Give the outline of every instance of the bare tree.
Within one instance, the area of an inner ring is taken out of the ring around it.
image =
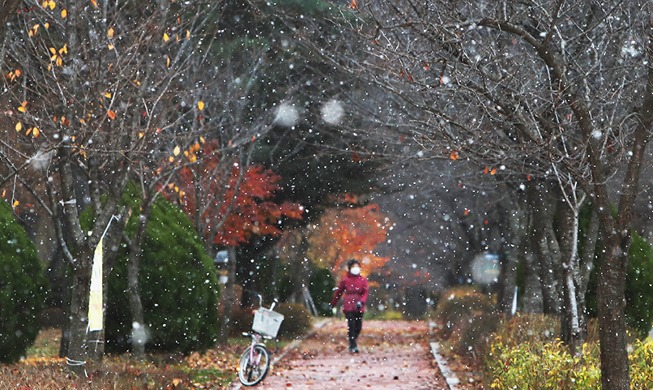
[[[406,0],[398,2],[369,2],[353,31],[362,32],[364,39],[359,47],[365,56],[330,56],[334,64],[342,64],[403,99],[401,124],[393,130],[422,143],[425,151],[442,157],[454,156],[501,170],[503,177],[524,182],[527,177],[556,182],[567,197],[570,233],[574,233],[580,200],[585,196],[592,201],[602,226],[603,257],[599,285],[599,315],[601,339],[602,379],[604,388],[625,389],[629,386],[624,314],[624,282],[633,206],[637,193],[639,174],[652,120],[653,75],[651,71],[650,2],[570,2],[558,1],[502,2],[441,1],[423,2]],[[574,290],[579,286],[571,282],[578,274],[576,245],[569,240],[560,247],[565,277],[560,280],[565,291],[565,309],[572,311]],[[608,180],[623,167],[618,216],[612,216]],[[581,307],[569,316],[573,324]]]
[[[189,144],[197,134],[188,134],[180,125],[188,113],[180,108],[187,87],[184,78],[191,58],[197,51],[201,30],[219,6],[202,2],[182,5],[161,2],[144,7],[132,2],[70,2],[33,2],[34,11],[20,15],[6,45],[5,70],[12,75],[5,80],[10,95],[4,95],[11,106],[15,139],[3,141],[4,180],[15,178],[53,218],[58,242],[72,268],[69,342],[66,355],[70,365],[82,372],[87,359],[101,359],[103,336],[87,332],[87,314],[91,263],[93,252],[112,217],[126,218],[128,210],[119,204],[127,182],[139,166],[151,166],[174,154],[175,146]],[[89,226],[84,225],[82,211],[91,206],[94,216]],[[108,234],[112,236],[121,236],[123,231],[111,229]]]

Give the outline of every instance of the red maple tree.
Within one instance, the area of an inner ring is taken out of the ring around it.
[[[280,222],[283,218],[302,219],[303,207],[296,203],[286,202],[279,203],[274,200],[275,192],[282,188],[279,184],[281,176],[259,165],[243,167],[233,159],[227,159],[219,153],[217,142],[198,143],[190,147],[184,153],[185,158],[191,163],[179,169],[176,181],[167,186],[167,198],[175,198],[187,215],[196,222],[196,226],[203,235],[207,242],[222,246],[235,246],[248,242],[253,235],[266,236],[276,236],[281,234]]]

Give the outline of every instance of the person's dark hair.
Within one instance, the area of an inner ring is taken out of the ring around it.
[[[353,266],[355,264],[360,266],[360,264],[358,260],[354,259],[350,259],[347,263],[347,269],[350,270]]]

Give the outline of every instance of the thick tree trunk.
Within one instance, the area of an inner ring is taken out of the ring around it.
[[[89,345],[88,331],[88,313],[91,273],[92,250],[85,250],[78,258],[78,262],[74,268],[72,277],[71,296],[71,301],[69,315],[69,338],[66,357],[70,368],[76,373],[81,376],[86,376],[86,366],[92,356],[89,352],[90,348],[96,345]]]
[[[629,242],[629,236],[623,237],[612,231],[605,234],[605,256],[601,263],[598,285],[598,305],[602,385],[602,389],[630,389],[630,384],[626,332],[626,325],[624,312],[625,304],[625,286],[627,263],[627,250]]]

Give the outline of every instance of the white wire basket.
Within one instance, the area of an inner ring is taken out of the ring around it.
[[[276,337],[284,317],[282,314],[273,311],[268,309],[260,308],[254,312],[254,319],[252,327],[253,331],[254,331],[262,335],[274,338]]]

